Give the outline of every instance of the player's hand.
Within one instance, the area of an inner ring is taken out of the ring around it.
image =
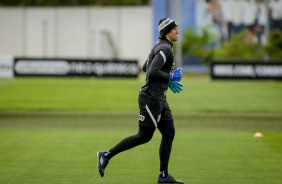
[[[169,80],[172,81],[180,81],[182,78],[182,70],[181,72],[182,68],[180,67],[178,67],[174,72],[170,73],[170,75]]]
[[[183,84],[179,83],[181,82],[175,81],[169,81],[169,87],[173,92],[174,93],[180,93],[183,89],[182,88]]]

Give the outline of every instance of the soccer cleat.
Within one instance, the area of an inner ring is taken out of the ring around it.
[[[97,169],[101,177],[105,176],[104,175],[104,172],[106,167],[109,162],[109,160],[105,158],[103,154],[105,152],[97,152]]]
[[[184,184],[184,182],[179,180],[174,179],[174,177],[170,175],[169,174],[166,178],[162,178],[160,175],[158,179],[158,184],[173,184],[171,183],[178,184]]]

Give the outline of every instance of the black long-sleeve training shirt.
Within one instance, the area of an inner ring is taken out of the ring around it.
[[[174,69],[175,61],[172,49],[173,44],[169,41],[166,39],[160,39],[152,49],[143,67],[143,71],[146,72],[146,84],[141,88],[140,93],[141,96],[145,96],[148,98],[150,98],[164,101],[165,99],[166,101],[166,92],[168,88],[169,78],[169,73]]]

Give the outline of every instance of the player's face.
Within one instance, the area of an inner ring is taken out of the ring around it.
[[[174,42],[178,40],[178,32],[179,34],[178,26],[177,26],[169,32],[166,36],[169,41]]]

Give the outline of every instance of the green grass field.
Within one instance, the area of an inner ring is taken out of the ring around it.
[[[75,78],[71,79],[53,78],[22,78],[11,80],[6,80],[0,79],[0,110],[79,110],[102,111],[138,111],[138,106],[137,101],[139,89],[144,83],[144,78],[140,76],[140,79],[132,79],[128,80],[124,79],[83,79]],[[271,112],[282,113],[282,83],[273,81],[212,81],[206,76],[187,76],[181,81],[184,85],[184,91],[180,94],[173,94],[170,90],[167,94],[171,107],[174,112],[185,112],[189,111],[196,112],[211,112],[215,111],[226,112]]]
[[[150,142],[118,155],[111,160],[103,179],[96,173],[96,152],[100,150],[109,149],[124,137],[137,133],[138,106],[137,101],[138,92],[144,81],[142,77],[138,79],[70,79],[54,78],[19,78],[11,80],[0,79],[0,183],[7,184],[47,184],[51,183],[66,184],[88,183],[103,184],[147,184],[156,183],[159,167],[158,150],[161,137],[158,130]],[[177,178],[182,179],[185,183],[206,184],[282,184],[282,83],[273,81],[212,81],[206,76],[186,76],[183,82],[185,86],[184,91],[180,94],[168,93],[168,99],[175,118],[176,135],[170,162],[170,172]],[[260,138],[253,138],[254,132],[262,132],[264,136]]]

